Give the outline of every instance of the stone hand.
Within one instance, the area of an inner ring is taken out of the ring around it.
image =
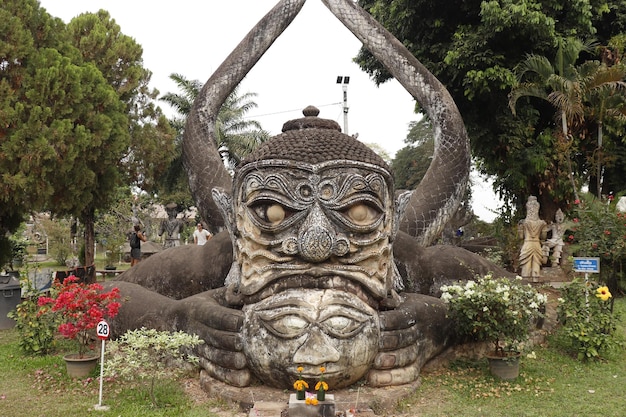
[[[176,302],[171,310],[171,314],[178,329],[189,333],[198,335],[205,343],[197,348],[202,368],[212,377],[233,386],[241,387],[248,386],[251,381],[251,372],[248,368],[246,358],[243,352],[243,345],[241,335],[243,320],[243,312],[239,309],[227,307],[227,288],[222,288],[198,294]]]
[[[441,300],[419,294],[408,293],[401,295],[400,304],[394,309],[380,312],[381,334],[378,354],[368,375],[368,381],[371,386],[385,386],[405,384],[416,380],[424,363],[444,349],[451,342],[446,335],[450,334],[450,323],[446,316],[446,306]]]
[[[243,320],[242,310],[228,307],[226,288],[208,291],[179,300],[172,299],[133,283],[116,281],[107,283],[104,287],[115,286],[119,288],[123,297],[129,301],[124,303],[111,327],[117,337],[127,330],[142,327],[153,328],[164,331],[182,331],[199,336],[205,343],[197,347],[195,353],[199,356],[201,365],[210,376],[234,386],[246,386],[250,384],[251,374],[242,350],[241,331]]]

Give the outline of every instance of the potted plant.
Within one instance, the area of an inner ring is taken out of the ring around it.
[[[15,268],[19,268],[23,266],[23,263],[27,253],[27,242],[25,238],[20,234],[12,234],[9,238],[11,249],[11,257],[10,264],[11,270],[15,270]]]
[[[116,288],[104,293],[102,285],[95,283],[90,284],[80,283],[78,278],[72,275],[62,282],[55,284],[50,296],[39,297],[38,304],[43,314],[53,314],[59,321],[58,331],[63,337],[75,341],[78,352],[64,356],[70,376],[86,376],[97,363],[98,356],[90,352],[90,346],[94,338],[96,325],[102,320],[114,318],[118,313],[120,305],[120,290]]]
[[[493,278],[490,274],[477,279],[441,287],[442,293],[441,297],[448,305],[448,315],[455,323],[457,334],[467,340],[490,343],[491,347],[487,355],[492,373],[505,379],[515,379],[519,372],[519,344],[528,339],[531,327],[533,321],[543,316],[547,297],[539,293],[528,284],[523,284],[520,276],[512,280],[507,278]],[[499,368],[505,366],[504,370]]]

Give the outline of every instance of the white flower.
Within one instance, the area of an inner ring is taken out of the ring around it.
[[[453,298],[451,294],[447,292],[443,292],[445,293],[442,293],[441,297],[440,297],[444,302],[448,302]]]
[[[489,307],[487,306],[483,306],[483,312],[485,312],[489,311]]]

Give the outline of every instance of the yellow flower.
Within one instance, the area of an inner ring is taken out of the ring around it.
[[[302,366],[298,366],[300,367],[297,367],[297,371],[300,373],[302,372],[304,368]]]
[[[610,298],[612,297],[612,296],[607,286],[602,286],[604,287],[599,287],[596,291],[596,297],[600,298],[602,301],[606,301]]]
[[[305,400],[305,404],[310,405],[312,402],[312,398],[306,398]]]
[[[318,405],[319,402],[318,402],[317,398],[312,398],[311,400],[311,404],[314,405]]]
[[[323,373],[326,371],[325,367],[321,366],[323,367],[320,367],[320,372]]]
[[[293,386],[295,390],[300,391],[301,391],[309,387],[306,381],[302,380],[298,380],[294,382]]]
[[[320,381],[316,383],[315,390],[318,390],[323,389],[324,391],[328,391],[328,384],[324,381]]]

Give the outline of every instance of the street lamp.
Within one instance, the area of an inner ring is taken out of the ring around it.
[[[342,84],[343,94],[343,102],[344,124],[344,134],[349,135],[348,128],[348,112],[349,108],[347,102],[347,88],[350,80],[350,76],[337,76],[337,84]]]

